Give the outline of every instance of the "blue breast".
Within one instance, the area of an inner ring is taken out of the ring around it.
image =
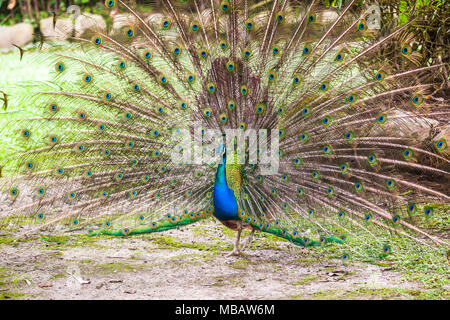
[[[214,189],[213,199],[214,205],[214,214],[216,218],[222,221],[229,220],[235,220],[239,219],[238,216],[238,208],[236,200],[233,191],[226,186],[225,187],[215,184]]]
[[[238,214],[238,208],[235,196],[233,190],[228,187],[226,180],[225,164],[226,160],[224,155],[223,163],[219,164],[216,175],[213,194],[214,212],[214,216],[221,221],[231,220],[235,220],[239,219]]]

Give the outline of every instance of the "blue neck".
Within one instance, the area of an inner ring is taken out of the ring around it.
[[[238,214],[238,208],[235,196],[233,190],[228,187],[226,179],[226,150],[223,156],[223,160],[221,164],[219,164],[217,169],[214,187],[213,197],[214,207],[214,216],[221,221],[231,220],[235,220],[239,219]]]

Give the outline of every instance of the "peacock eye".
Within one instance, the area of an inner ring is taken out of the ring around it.
[[[56,65],[56,69],[58,72],[62,72],[64,69],[64,64],[62,63],[57,63]]]

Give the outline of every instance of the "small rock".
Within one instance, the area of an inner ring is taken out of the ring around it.
[[[110,282],[108,283],[122,283],[123,281],[124,280],[116,279],[112,279],[108,281]]]
[[[53,287],[53,285],[48,283],[42,283],[38,285],[40,288],[44,288]]]
[[[319,13],[317,19],[320,23],[331,23],[335,21],[339,16],[339,15],[336,10],[324,10]]]
[[[84,13],[78,17],[75,21],[75,27],[74,25],[75,32],[75,36],[78,37],[85,35],[86,31],[93,32],[98,32],[105,33],[107,28],[106,23],[102,16],[94,14]]]
[[[53,18],[49,17],[40,21],[40,30],[43,36],[47,39],[51,41],[61,40],[65,40],[69,38],[72,34],[73,30],[73,23],[71,19],[62,18],[57,20],[54,29],[53,26]]]
[[[15,25],[9,26],[0,26],[0,48],[13,49],[13,44],[21,47],[27,44],[33,40],[33,25],[24,23],[20,23]]]
[[[327,273],[327,275],[332,276],[337,276],[349,274],[347,273],[349,272],[341,270],[337,270],[332,272]]]
[[[134,289],[127,289],[129,290],[125,290],[124,293],[131,294],[135,294],[136,292],[136,290]]]
[[[136,24],[137,20],[135,16],[131,14],[118,14],[113,17],[113,25],[112,27],[114,31],[114,33],[118,33],[120,29],[121,29],[127,26],[134,25]]]

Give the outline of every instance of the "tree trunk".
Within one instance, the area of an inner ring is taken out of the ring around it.
[[[26,0],[27,7],[27,11],[30,22],[33,20],[32,13],[31,1],[30,0]]]
[[[39,25],[40,16],[39,18],[39,8],[37,0],[33,0],[34,7],[36,19],[36,21]]]

